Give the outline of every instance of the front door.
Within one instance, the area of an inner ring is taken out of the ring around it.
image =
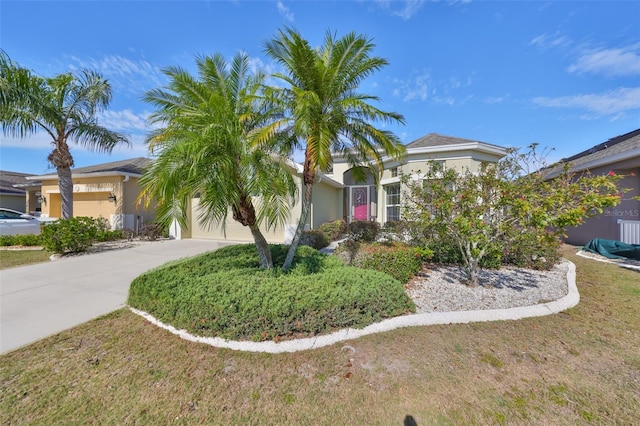
[[[369,207],[368,198],[369,188],[365,186],[361,187],[351,187],[352,193],[352,202],[353,220],[360,221],[365,221],[369,220]]]

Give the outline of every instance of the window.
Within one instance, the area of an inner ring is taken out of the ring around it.
[[[400,220],[400,183],[396,184],[388,185],[385,187],[386,193],[386,222],[396,221]]]
[[[395,167],[390,169],[391,173],[391,177],[397,177],[398,175],[398,167]]]

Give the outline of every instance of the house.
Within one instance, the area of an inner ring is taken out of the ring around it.
[[[559,161],[561,162],[550,170],[549,179],[558,175],[565,164],[570,164],[570,171],[579,173],[586,172],[596,175],[605,175],[612,172],[624,176],[619,182],[619,188],[629,188],[629,192],[624,193],[622,202],[617,207],[605,209],[602,214],[587,220],[584,224],[568,229],[566,242],[576,245],[583,245],[596,238],[621,241],[630,244],[640,244],[640,201],[632,199],[640,195],[640,129],[614,137],[591,148]]]
[[[28,185],[27,177],[31,175],[28,174],[8,171],[0,171],[0,207],[16,210],[22,212],[28,212],[31,210],[27,207],[26,198],[26,191],[23,187]],[[35,212],[35,208],[32,210]]]
[[[386,222],[399,220],[401,216],[402,194],[400,178],[402,174],[413,174],[418,176],[420,171],[426,171],[430,161],[440,162],[444,167],[449,168],[477,170],[482,162],[496,162],[508,153],[506,148],[483,142],[440,135],[431,133],[408,144],[406,155],[401,161],[383,157],[384,169],[380,172],[369,168],[363,181],[356,180],[352,168],[341,154],[333,154],[333,169],[327,173],[318,173],[318,178],[313,190],[311,211],[307,226],[311,229],[317,229],[322,223],[342,219],[347,222],[358,221],[375,221],[381,224]],[[193,198],[188,228],[182,229],[174,224],[170,233],[177,238],[204,238],[219,239],[224,238],[235,241],[253,241],[250,231],[230,218],[227,222],[226,228],[201,226],[198,222],[198,198]],[[269,231],[263,230],[266,239],[270,242],[281,243],[290,241],[296,228],[301,212],[301,206],[299,200],[292,208],[288,223],[282,228]],[[291,170],[298,185],[301,184],[302,165],[293,164]]]
[[[113,229],[126,229],[137,230],[146,222],[153,220],[154,216],[153,209],[147,209],[137,201],[140,193],[139,179],[142,175],[144,169],[152,160],[140,157],[131,159],[72,169],[73,193],[73,216],[87,216],[97,218],[102,217],[108,219]],[[61,200],[57,173],[25,177],[35,185],[26,189],[27,202],[30,206],[36,203],[40,205],[40,212],[43,217],[57,218],[61,217]]]

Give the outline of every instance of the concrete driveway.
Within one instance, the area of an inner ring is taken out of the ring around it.
[[[0,271],[0,353],[4,353],[39,340],[118,309],[125,305],[131,280],[146,271],[169,261],[213,250],[232,243],[220,241],[187,239],[178,241],[173,240],[145,243],[136,247],[68,258],[50,262],[15,268]]]

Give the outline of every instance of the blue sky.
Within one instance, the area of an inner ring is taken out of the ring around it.
[[[129,135],[134,146],[115,150],[111,155],[99,155],[72,145],[76,167],[147,155],[144,139],[149,129],[145,121],[152,108],[140,100],[145,91],[164,85],[163,67],[177,65],[193,71],[194,56],[220,53],[229,59],[239,51],[247,52],[256,67],[268,72],[279,69],[263,55],[264,43],[286,25],[296,28],[314,45],[319,45],[328,30],[341,35],[353,31],[371,37],[376,45],[375,54],[386,58],[390,64],[362,84],[360,91],[380,97],[379,107],[405,115],[406,125],[391,128],[405,144],[431,132],[520,148],[535,142],[555,149],[550,160],[566,157],[618,135],[640,128],[640,1],[564,1],[560,2],[482,1],[175,1],[0,1],[0,46],[13,60],[45,77],[87,66],[103,74],[113,85],[113,100],[108,111],[100,115],[101,124]],[[0,136],[0,169],[39,174],[48,172],[49,139],[40,133],[23,140]]]

